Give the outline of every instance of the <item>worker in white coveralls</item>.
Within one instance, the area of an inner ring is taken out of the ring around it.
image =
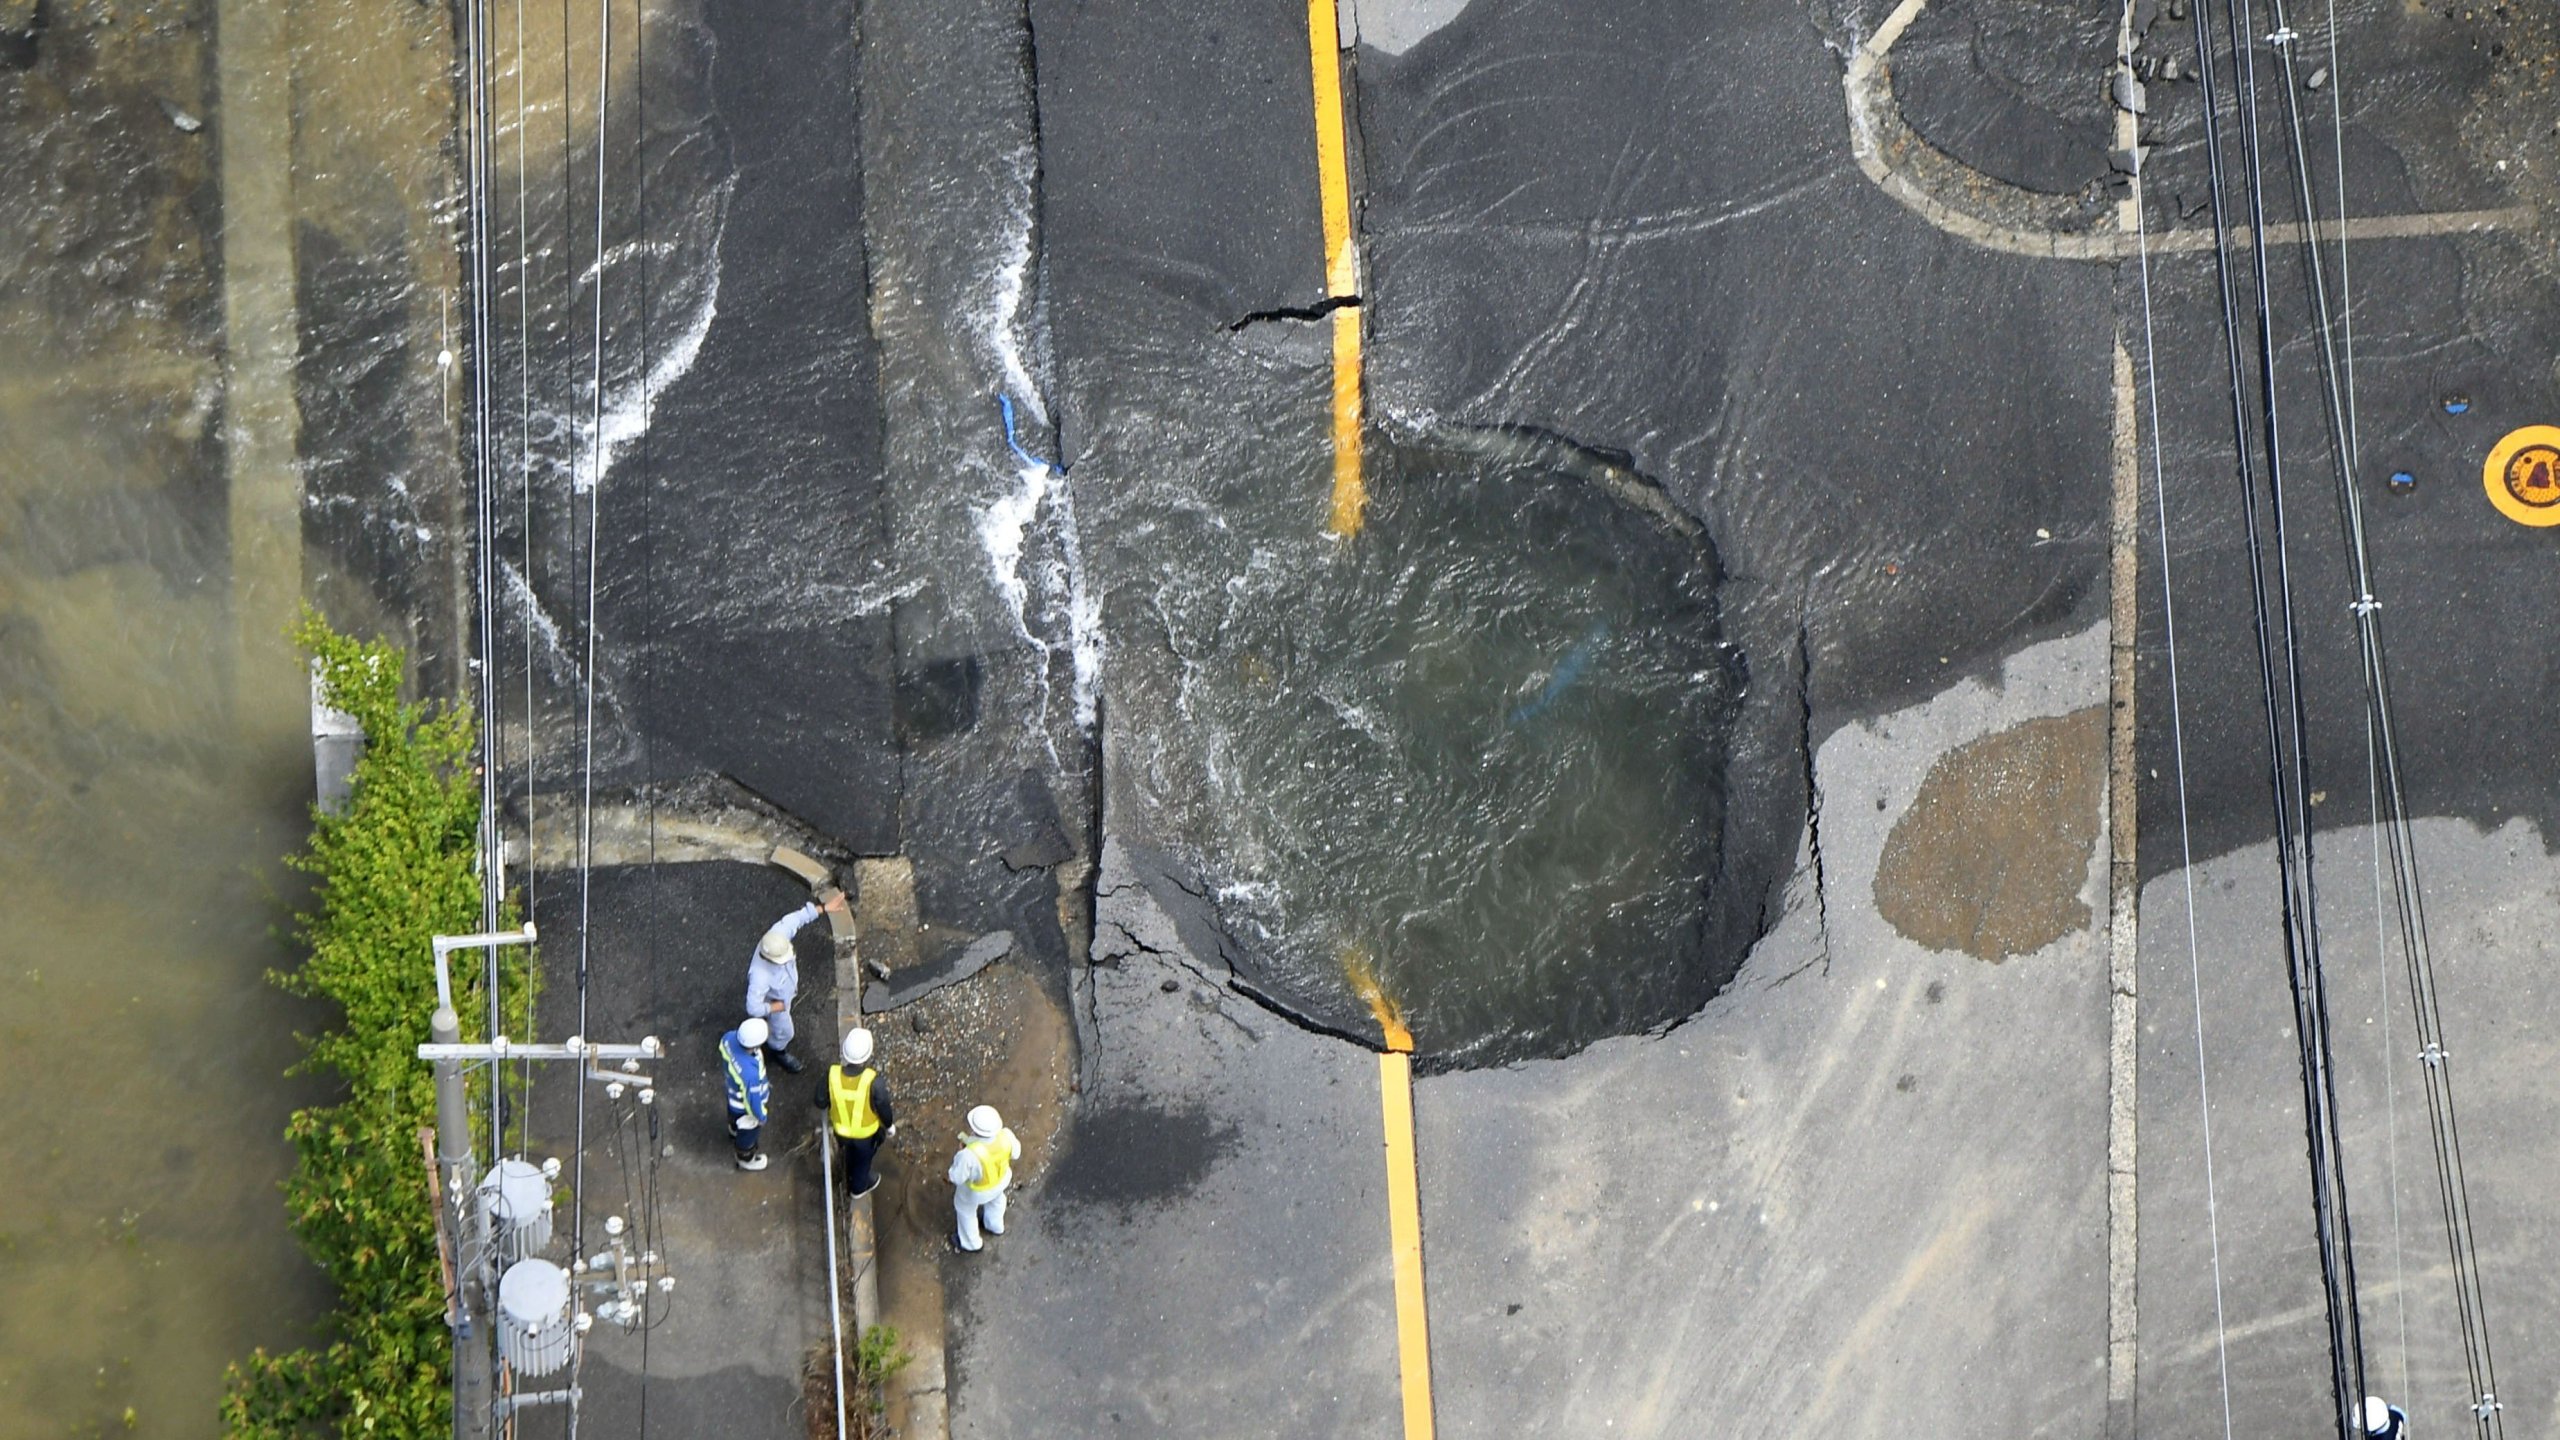
[[[968,1133],[960,1137],[962,1144],[952,1162],[947,1176],[954,1185],[957,1228],[952,1244],[963,1253],[977,1253],[985,1247],[981,1234],[1000,1235],[1004,1232],[1005,1196],[1014,1168],[1022,1153],[1021,1143],[992,1106],[978,1105],[967,1114]]]
[[[842,912],[846,906],[842,892],[829,888],[822,903],[810,902],[774,923],[762,936],[750,961],[745,997],[745,1014],[765,1022],[770,1032],[765,1052],[784,1073],[798,1074],[805,1068],[803,1062],[787,1052],[796,1033],[789,1007],[795,999],[800,980],[793,937],[825,912]]]

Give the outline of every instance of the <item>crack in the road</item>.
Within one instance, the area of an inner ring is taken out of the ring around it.
[[[1824,974],[1829,974],[1832,952],[1828,913],[1828,885],[1821,823],[1824,800],[1815,763],[1814,719],[1811,692],[1812,654],[1809,613],[1800,612],[1797,630],[1799,715],[1799,747],[1804,768],[1804,789],[1808,850]]]
[[[1101,919],[1097,908],[1095,956],[1109,950],[1114,956],[1137,955],[1152,958],[1185,971],[1214,992],[1235,994],[1279,1019],[1308,1033],[1340,1040],[1373,1052],[1383,1049],[1381,1042],[1326,1022],[1296,1010],[1245,979],[1231,957],[1222,952],[1216,959],[1226,974],[1212,973],[1183,943],[1168,949],[1148,943],[1119,921]],[[1147,896],[1146,883],[1133,877],[1108,886],[1096,885],[1097,901],[1130,893]],[[1214,903],[1207,888],[1161,870],[1164,879],[1187,897],[1205,904]],[[1249,1025],[1217,1005],[1219,1015],[1257,1042],[1263,1037]],[[1117,935],[1125,944],[1114,948],[1105,942],[1106,932]]]
[[[1360,307],[1362,300],[1357,293],[1329,297],[1312,305],[1275,307],[1250,312],[1222,327],[1229,333],[1237,333],[1257,324],[1278,323],[1310,323],[1324,320],[1338,310]]]

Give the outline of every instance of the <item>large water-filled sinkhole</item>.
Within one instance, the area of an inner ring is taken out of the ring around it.
[[[1569,1051],[1602,1036],[1644,1029],[1693,1011],[1720,978],[1706,923],[1722,842],[1724,764],[1745,677],[1718,624],[1719,567],[1708,537],[1633,473],[1568,446],[1527,436],[1463,436],[1378,445],[1371,461],[1372,506],[1357,536],[1263,551],[1226,581],[1212,638],[1185,655],[1184,707],[1202,750],[1213,836],[1199,849],[1242,978],[1288,1009],[1355,1034],[1380,1033],[1364,991],[1370,975],[1435,1063],[1478,1064]]]

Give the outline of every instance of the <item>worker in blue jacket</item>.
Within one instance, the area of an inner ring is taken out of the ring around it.
[[[760,1172],[769,1162],[761,1150],[761,1137],[769,1114],[770,1086],[763,1048],[770,1035],[765,1020],[750,1017],[722,1037],[719,1048],[724,1073],[725,1101],[739,1170]]]

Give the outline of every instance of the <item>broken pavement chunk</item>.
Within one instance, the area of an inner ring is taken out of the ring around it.
[[[933,992],[971,977],[1012,952],[1014,937],[1011,931],[997,931],[980,937],[959,950],[951,959],[892,974],[887,982],[864,988],[862,1007],[865,1014],[875,1014],[896,1009]]]

